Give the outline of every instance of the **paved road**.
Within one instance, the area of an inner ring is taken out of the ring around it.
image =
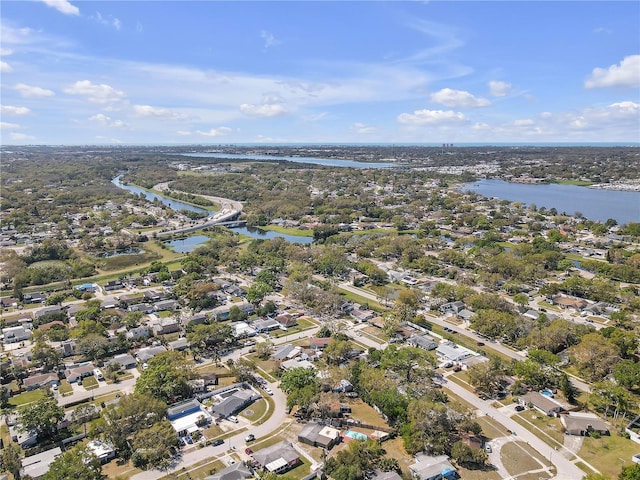
[[[495,408],[489,403],[479,398],[461,386],[450,381],[443,383],[443,387],[451,391],[481,411],[489,415],[495,420],[511,431],[517,432],[516,438],[527,443],[539,453],[543,457],[550,460],[556,468],[557,473],[554,478],[557,480],[577,480],[582,478],[585,474],[582,470],[562,455],[560,451],[557,451],[509,417]]]

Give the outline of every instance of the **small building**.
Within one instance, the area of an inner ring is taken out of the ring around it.
[[[472,356],[473,354],[471,351],[461,346],[449,341],[441,342],[437,347],[436,350],[437,355],[442,359],[446,361],[457,362],[461,362],[466,359]]]
[[[267,319],[263,320],[257,321],[253,323],[253,328],[259,333],[261,333],[279,329],[281,325],[280,323],[273,319]]]
[[[304,368],[314,370],[316,370],[316,366],[308,360],[303,360],[300,358],[294,358],[281,363],[281,369],[286,370],[290,370],[296,368]]]
[[[87,448],[99,459],[102,464],[106,463],[115,457],[116,451],[114,447],[109,443],[100,439],[96,439],[87,443]]]
[[[146,347],[141,349],[136,352],[136,357],[139,363],[145,363],[157,355],[168,350],[162,345],[157,346]]]
[[[259,467],[269,472],[273,472],[280,474],[293,468],[301,463],[299,455],[290,442],[282,441],[273,445],[253,453],[253,458]]]
[[[169,341],[167,345],[170,350],[177,351],[181,351],[185,350],[189,348],[189,344],[186,338],[180,338],[176,340],[170,342]]]
[[[610,435],[610,431],[609,426],[596,415],[589,413],[572,412],[560,415],[560,419],[565,429],[565,433],[569,435],[580,436],[589,436],[592,432],[596,432],[601,435]]]
[[[153,306],[156,311],[174,311],[178,309],[179,305],[177,301],[173,300],[164,300],[162,301],[156,302]]]
[[[297,325],[297,317],[292,315],[288,313],[283,313],[279,315],[274,319],[282,326],[288,328]]]
[[[212,413],[222,418],[226,418],[245,408],[256,400],[261,397],[249,389],[238,389],[230,395],[225,397],[222,401],[211,407]]]
[[[332,340],[331,337],[324,337],[320,338],[310,338],[309,341],[310,348],[316,350],[324,350],[326,347],[330,342]]]
[[[204,480],[245,480],[253,477],[253,473],[249,467],[243,462],[239,462],[225,468],[222,470],[204,478]]]
[[[154,312],[154,309],[152,305],[145,303],[135,303],[137,304],[133,304],[128,307],[128,311],[133,312],[141,312],[145,314],[149,314]]]
[[[120,365],[121,368],[126,369],[131,369],[136,367],[137,363],[135,359],[132,355],[128,354],[121,354],[115,356],[106,362],[107,365],[116,364]]]
[[[565,410],[563,405],[553,399],[538,392],[532,391],[525,394],[519,397],[519,403],[525,405],[530,405],[546,415],[551,416]]]
[[[75,365],[68,367],[65,371],[65,377],[69,383],[77,382],[81,382],[85,378],[93,375],[95,367],[92,363],[87,363],[80,365]]]
[[[21,325],[16,325],[18,326],[4,328],[2,329],[3,339],[3,343],[6,344],[17,343],[29,340],[31,336],[31,330],[28,329]]]
[[[185,326],[189,325],[193,326],[198,325],[205,324],[208,322],[208,318],[206,314],[204,313],[198,313],[187,318],[184,322]]]
[[[112,280],[103,285],[103,289],[106,291],[111,291],[120,289],[124,288],[124,285],[122,281],[118,280]]]
[[[427,335],[412,335],[407,341],[408,345],[423,349],[428,351],[435,350],[438,346],[437,342],[431,337]]]
[[[63,312],[66,317],[66,312],[65,308],[59,305],[50,305],[52,306],[47,306],[35,311],[33,315],[35,320],[38,320],[46,317],[50,315],[62,314]]]
[[[285,344],[278,348],[271,356],[272,359],[277,360],[285,360],[293,358],[300,354],[301,348],[297,346],[290,344]]]
[[[57,374],[53,373],[46,373],[38,375],[30,376],[23,380],[23,385],[26,390],[34,390],[43,387],[51,387],[59,384],[59,379]]]
[[[420,454],[415,456],[415,463],[409,466],[412,477],[416,480],[453,480],[458,478],[457,470],[449,461],[449,457],[445,455],[434,456],[430,456],[426,454]]]
[[[363,310],[359,308],[355,308],[350,312],[350,316],[354,318],[358,322],[366,322],[370,321],[375,317],[375,313],[370,310]]]
[[[464,308],[465,310],[465,304],[461,301],[456,301],[452,302],[446,303],[441,306],[440,305],[440,310],[443,314],[446,313],[450,313],[457,314],[463,310]]]
[[[173,428],[180,437],[194,432],[211,423],[212,417],[202,406],[197,399],[192,399],[187,401],[176,404],[167,409],[167,418],[170,422]]]
[[[181,328],[177,320],[173,318],[162,318],[157,324],[153,326],[153,330],[155,335],[162,335],[180,332]]]
[[[140,325],[142,326],[134,327],[127,331],[126,336],[129,339],[134,340],[143,339],[151,336],[151,329],[146,325]]]
[[[329,450],[335,445],[339,443],[341,439],[340,431],[338,429],[328,426],[313,422],[310,422],[305,425],[298,435],[298,440],[299,442]]]
[[[56,447],[54,448],[22,459],[22,467],[20,470],[21,477],[28,476],[33,479],[37,479],[43,477],[49,470],[51,464],[55,459],[57,457],[62,454],[60,447]]]

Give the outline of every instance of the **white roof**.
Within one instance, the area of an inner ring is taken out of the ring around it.
[[[198,429],[196,423],[201,416],[211,419],[211,415],[203,409],[199,411],[195,412],[176,419],[170,422],[172,426],[177,433],[184,431],[192,432]]]
[[[287,465],[287,463],[283,458],[279,458],[271,462],[266,465],[265,466],[266,469],[271,472],[275,471]]]

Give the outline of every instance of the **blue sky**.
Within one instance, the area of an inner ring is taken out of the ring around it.
[[[359,2],[87,1],[61,0],[3,1],[0,14],[1,144],[195,144],[291,142],[335,143],[640,142],[640,2],[611,2],[503,1]]]

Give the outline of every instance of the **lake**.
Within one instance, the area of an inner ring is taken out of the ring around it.
[[[305,157],[296,157],[268,155],[234,154],[220,153],[211,153],[203,152],[201,153],[184,153],[179,155],[183,156],[222,159],[240,159],[262,161],[287,161],[291,162],[313,164],[326,166],[339,167],[366,168],[384,169],[396,166],[396,163],[384,162],[377,163],[371,162],[362,162],[350,160],[338,159],[332,159]]]
[[[173,240],[164,243],[173,251],[177,253],[189,253],[205,243],[210,239],[208,236],[200,235],[195,235],[183,239]]]
[[[112,183],[118,187],[137,195],[143,194],[148,201],[153,202],[154,200],[158,200],[168,207],[176,211],[185,210],[201,213],[206,213],[210,216],[214,215],[216,211],[209,210],[176,200],[160,194],[155,193],[133,185],[125,185],[120,182],[121,175],[120,175],[112,179]]]
[[[500,180],[484,179],[462,186],[463,190],[476,192],[486,197],[491,197],[529,205],[534,204],[538,207],[555,208],[558,212],[573,215],[578,211],[587,219],[603,222],[610,218],[614,219],[620,224],[625,224],[629,222],[640,222],[640,192],[619,191],[595,189],[572,185],[556,184],[529,184],[513,183]]]
[[[313,237],[308,237],[289,235],[269,230],[265,230],[257,228],[247,227],[240,227],[236,228],[231,228],[230,230],[258,239],[271,239],[279,237],[293,243],[309,244],[313,242]]]

